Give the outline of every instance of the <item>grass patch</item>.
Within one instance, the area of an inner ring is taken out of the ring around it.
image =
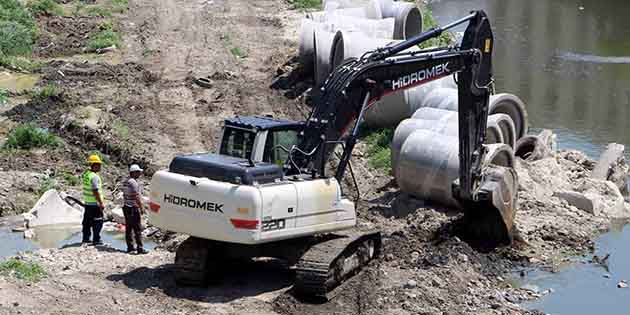
[[[447,46],[453,43],[454,39],[454,35],[448,31],[442,32],[442,34],[435,38],[430,39],[424,42],[419,45],[420,48],[427,48],[436,46],[441,47]],[[423,31],[425,32],[429,30],[438,26],[437,22],[433,16],[432,12],[426,5],[421,7],[422,14],[423,20]]]
[[[11,70],[32,72],[34,70],[42,66],[42,62],[34,61],[29,59],[25,57],[17,56],[9,56],[0,54],[0,66]]]
[[[89,40],[88,45],[88,49],[93,51],[115,45],[118,46],[121,39],[118,33],[114,30],[111,22],[103,22],[99,27],[100,31]]]
[[[49,133],[48,131],[29,123],[20,125],[15,128],[9,133],[8,138],[3,147],[6,149],[22,149],[29,150],[34,148],[47,147],[57,147],[61,142],[59,138],[53,134]]]
[[[34,16],[43,15],[56,15],[60,16],[64,14],[63,9],[58,3],[53,0],[32,0],[28,2],[27,6],[29,10]]]
[[[50,84],[47,85],[34,91],[31,91],[31,97],[33,100],[42,101],[46,100],[51,97],[58,97],[61,95],[61,91],[57,86]]]
[[[0,105],[4,105],[8,100],[8,93],[6,89],[0,88]]]
[[[95,17],[111,17],[112,15],[112,11],[108,8],[100,6],[90,6],[85,9],[85,11],[88,16]]]
[[[25,262],[16,258],[12,258],[0,263],[0,274],[7,276],[12,276],[18,279],[27,281],[32,282],[36,282],[42,279],[48,275],[43,268],[39,264],[32,262]]]
[[[247,53],[243,50],[238,47],[234,47],[230,49],[231,54],[236,57],[239,58],[245,58],[247,57]]]
[[[124,140],[128,139],[130,131],[128,125],[123,122],[124,121],[117,120],[113,123],[112,127],[116,135],[123,140]]]
[[[123,13],[128,10],[128,0],[111,0],[111,3],[112,11],[118,13]]]
[[[289,0],[289,3],[294,7],[292,8],[300,10],[315,9],[320,9],[321,7],[321,0]]]
[[[32,46],[38,33],[37,25],[32,15],[21,2],[14,0],[0,0],[0,57],[20,55],[29,54],[32,50]]]
[[[78,186],[80,183],[81,182],[78,176],[72,174],[67,172],[64,172],[62,176],[63,179],[67,186]]]
[[[40,186],[37,191],[37,193],[40,197],[42,195],[49,190],[54,189],[57,187],[56,182],[53,178],[49,177],[48,176],[40,185]]]
[[[381,169],[387,172],[391,172],[391,151],[390,146],[394,133],[394,129],[386,128],[381,129],[365,129],[361,132],[363,140],[366,143],[367,147],[368,165],[377,169]]]

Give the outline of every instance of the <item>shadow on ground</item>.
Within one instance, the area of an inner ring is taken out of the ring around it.
[[[236,261],[226,266],[226,270],[222,273],[223,277],[218,284],[213,284],[206,287],[190,287],[176,285],[174,278],[175,268],[173,264],[164,265],[154,268],[141,267],[126,273],[114,274],[107,277],[109,281],[121,282],[130,288],[143,293],[152,288],[157,288],[167,295],[176,298],[181,298],[195,301],[211,303],[225,303],[245,297],[257,296],[262,294],[290,288],[293,280],[293,275],[280,260],[249,260],[247,261]]]

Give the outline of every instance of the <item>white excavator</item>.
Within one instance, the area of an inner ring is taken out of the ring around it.
[[[355,205],[345,193],[340,183],[347,168],[365,110],[382,96],[447,76],[457,75],[459,96],[460,176],[454,184],[454,196],[465,206],[465,218],[472,236],[498,244],[510,244],[515,209],[516,175],[514,169],[481,163],[487,150],[484,145],[490,88],[492,83],[491,62],[493,39],[489,21],[484,11],[474,11],[469,15],[441,28],[437,28],[395,45],[367,52],[360,58],[350,59],[333,71],[321,88],[321,93],[308,119],[304,123],[267,117],[235,117],[225,121],[218,154],[208,153],[176,156],[167,169],[156,172],[151,181],[150,208],[150,222],[160,228],[190,235],[178,248],[175,261],[176,280],[179,284],[200,285],[220,278],[224,265],[231,260],[256,257],[274,257],[286,260],[296,272],[293,291],[299,295],[324,297],[377,256],[382,248],[380,231],[358,229]],[[411,52],[406,50],[467,21],[469,25],[459,46],[429,49]],[[333,175],[326,174],[326,166],[338,145],[343,150]]]

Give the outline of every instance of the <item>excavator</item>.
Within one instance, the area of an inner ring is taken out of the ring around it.
[[[226,264],[235,259],[269,257],[283,259],[295,272],[293,293],[303,296],[330,297],[334,290],[380,254],[382,242],[380,231],[358,227],[355,205],[341,185],[359,134],[359,130],[365,111],[381,97],[443,77],[456,74],[459,97],[459,177],[453,184],[455,197],[465,206],[464,214],[472,237],[503,245],[511,243],[515,208],[516,174],[514,169],[483,163],[487,150],[484,145],[489,99],[493,82],[491,68],[493,37],[489,20],[484,11],[473,11],[468,15],[443,27],[437,27],[408,40],[367,52],[361,57],[347,60],[332,72],[319,90],[320,94],[307,120],[302,122],[269,117],[236,117],[225,120],[217,154],[203,153],[176,156],[167,169],[156,172],[152,178],[149,208],[149,222],[160,228],[190,235],[177,249],[175,261],[175,279],[179,285],[200,285],[219,280]],[[459,45],[413,51],[408,49],[466,22],[468,26]],[[341,150],[333,175],[326,172],[332,157]]]

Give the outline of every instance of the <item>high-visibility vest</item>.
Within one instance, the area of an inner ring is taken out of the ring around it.
[[[95,177],[99,178],[97,191],[98,189],[99,195],[101,192],[101,181],[99,175],[89,170],[83,174],[83,198],[85,203],[92,204],[96,204],[97,202],[96,196],[94,195],[92,185],[92,179]]]

